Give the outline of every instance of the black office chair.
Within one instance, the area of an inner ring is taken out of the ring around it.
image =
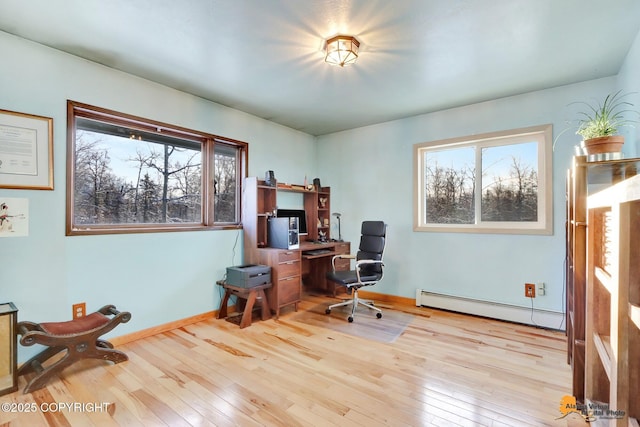
[[[361,236],[359,248],[356,256],[350,255],[337,255],[332,258],[333,271],[327,272],[326,277],[337,285],[346,287],[347,291],[352,291],[353,295],[352,299],[331,305],[325,310],[326,314],[330,314],[332,310],[337,307],[352,305],[351,315],[347,318],[349,322],[353,322],[357,306],[362,305],[377,312],[377,318],[382,318],[382,311],[370,302],[359,299],[358,291],[361,287],[374,285],[382,279],[384,268],[383,257],[386,241],[386,224],[382,221],[363,221],[361,228]],[[336,260],[342,258],[355,259],[355,270],[345,271],[336,271],[335,266]]]

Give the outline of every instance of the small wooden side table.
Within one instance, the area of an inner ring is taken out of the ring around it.
[[[267,320],[271,317],[268,303],[264,290],[272,286],[271,283],[261,285],[249,288],[243,288],[228,284],[223,280],[215,282],[226,290],[217,315],[218,319],[226,318],[228,314],[227,310],[228,306],[228,300],[232,294],[239,298],[246,299],[246,302],[240,323],[241,329],[251,325],[252,321],[252,312],[254,304],[260,298],[261,310],[261,320]]]

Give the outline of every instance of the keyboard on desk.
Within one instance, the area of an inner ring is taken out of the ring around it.
[[[314,250],[305,251],[304,254],[305,255],[311,256],[320,255],[330,253],[333,251],[330,249],[316,249]]]

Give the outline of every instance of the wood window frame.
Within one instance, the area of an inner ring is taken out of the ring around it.
[[[237,229],[242,228],[241,216],[242,186],[248,170],[248,143],[228,138],[139,117],[74,101],[67,100],[67,155],[66,188],[66,236],[87,235],[145,233]],[[165,135],[200,142],[203,162],[202,172],[202,214],[200,223],[135,223],[78,225],[74,223],[75,155],[76,117],[92,119],[140,131]],[[218,143],[237,149],[236,181],[236,209],[234,222],[217,222],[214,216],[214,163],[215,148]]]

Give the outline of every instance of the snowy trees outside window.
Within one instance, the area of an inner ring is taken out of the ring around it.
[[[419,231],[480,232],[502,233],[551,234],[551,125],[419,144],[414,145],[415,178],[414,209],[414,230]]]
[[[70,177],[67,188],[68,206],[67,235],[76,234],[165,231],[231,226],[238,226],[240,219],[239,193],[246,160],[247,144],[211,135],[132,117],[70,101],[70,129],[68,157]]]

